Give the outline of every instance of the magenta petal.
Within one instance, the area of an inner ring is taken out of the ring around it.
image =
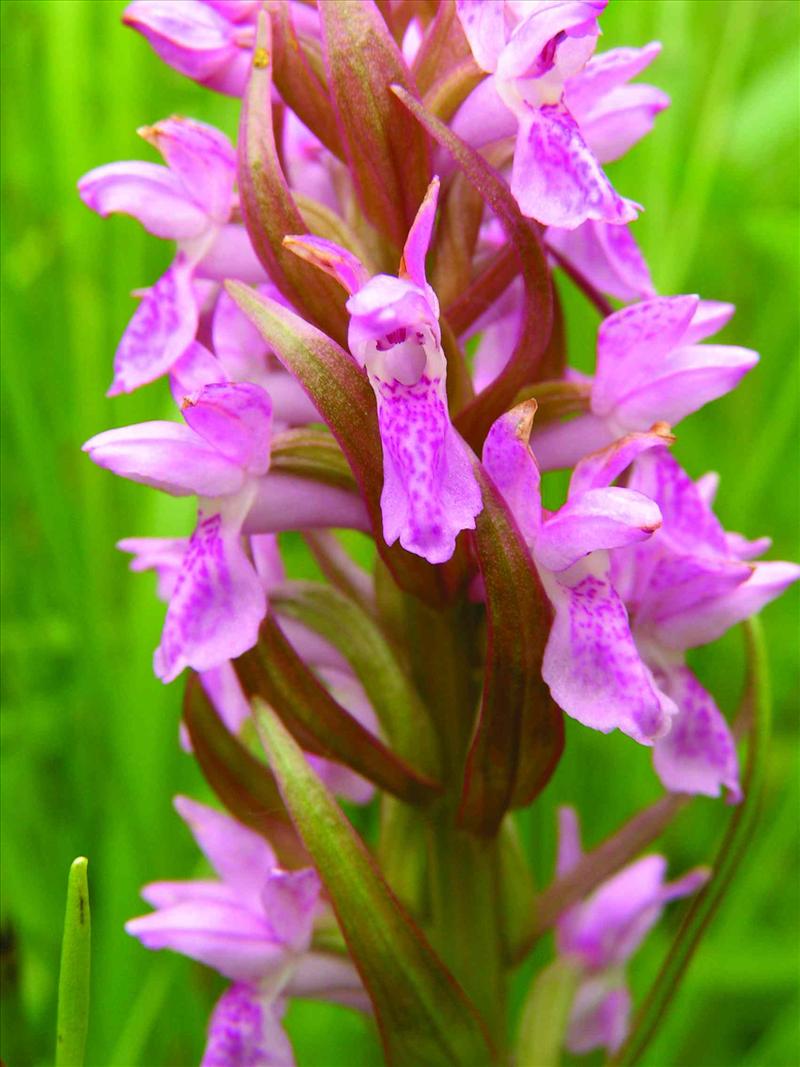
[[[147,162],[132,161],[113,163],[96,168],[82,177],[78,183],[79,194],[86,205],[103,217],[117,212],[135,217],[152,235],[169,240],[185,240],[201,235],[208,227],[208,220],[202,208],[190,198],[180,180],[164,166]]]
[[[547,471],[571,467],[583,457],[605,448],[613,441],[613,436],[605,420],[592,414],[578,416],[566,422],[552,422],[541,428],[534,427],[531,446],[541,471]]]
[[[432,563],[442,563],[452,556],[457,535],[462,529],[475,529],[475,517],[481,510],[482,502],[467,448],[450,423],[442,381],[424,376],[414,385],[373,381],[378,401],[378,418],[384,458],[384,483],[381,498],[384,537],[388,545],[398,540],[406,550],[422,556]]]
[[[408,278],[423,290],[427,287],[425,262],[431,239],[437,206],[440,182],[438,177],[434,177],[418,210],[405,242],[399,276]]]
[[[254,285],[267,282],[267,276],[252,247],[245,226],[238,224],[227,224],[217,228],[212,244],[204,253],[196,268],[196,275],[201,278],[219,282],[232,278]]]
[[[600,163],[607,164],[620,158],[634,145],[652,130],[656,115],[670,105],[670,96],[653,86],[636,84],[622,86],[613,90],[600,100],[587,116],[580,118],[581,130],[590,149]]]
[[[349,294],[355,293],[369,281],[369,275],[362,263],[353,253],[329,240],[309,234],[303,235],[290,235],[284,238],[284,245],[291,251],[310,262],[336,279]]]
[[[198,310],[192,287],[192,271],[181,255],[153,287],[144,292],[139,306],[133,316],[117,348],[114,363],[114,379],[107,395],[111,396],[131,391],[158,378],[169,371],[194,340],[198,324]]]
[[[256,484],[256,497],[244,523],[243,530],[248,535],[270,534],[288,530],[330,528],[356,529],[365,532],[371,532],[371,525],[366,506],[360,495],[345,489],[282,473],[275,473],[259,478]]]
[[[616,400],[615,416],[623,425],[642,430],[656,421],[662,420],[674,425],[689,414],[733,390],[744,375],[755,366],[759,358],[757,353],[748,349],[730,346],[704,344],[677,348],[664,358],[659,367],[646,376],[640,371],[627,387],[620,387]]]
[[[353,963],[348,957],[335,956],[330,953],[310,951],[298,959],[285,988],[286,993],[293,996],[322,999],[341,1004],[366,1012],[371,1012],[371,1003]]]
[[[482,453],[482,462],[489,476],[505,500],[523,535],[529,543],[538,537],[542,521],[539,469],[524,434],[520,437],[520,416],[513,411],[499,417],[492,426],[485,440]]]
[[[660,693],[649,670],[642,661],[631,635],[626,609],[606,577],[588,574],[572,588],[566,588],[544,573],[545,588],[554,604],[555,617],[544,655],[542,675],[554,699],[565,712],[585,725],[605,733],[617,728],[642,744],[650,744],[668,729],[670,717],[676,710],[673,702]]]
[[[659,538],[661,544],[668,543],[671,549],[680,553],[714,554],[726,558],[728,554],[724,530],[693,482],[666,448],[646,451],[637,458],[630,475],[628,485],[654,500],[659,505],[663,519],[663,526]]]
[[[630,222],[637,216],[638,208],[633,202],[621,198],[614,190],[599,164],[587,146],[575,121],[563,105],[546,105],[539,108],[526,106],[520,114],[520,122],[511,177],[511,188],[524,214],[546,225],[573,229],[590,218],[618,224]]]
[[[658,640],[672,649],[687,649],[714,641],[735,624],[758,613],[764,606],[780,595],[791,584],[800,579],[800,567],[792,563],[778,562],[761,562],[753,565],[752,575],[726,595],[711,599],[695,606],[691,612],[674,616],[660,623],[658,629]]]
[[[158,488],[173,495],[198,495],[212,497],[236,492],[244,483],[241,469],[226,459],[189,428],[172,422],[149,422],[106,431],[95,436],[85,443],[83,448],[98,465],[126,478]]]
[[[236,170],[236,157],[233,147],[225,135],[210,125],[190,119],[174,117],[138,131],[160,151],[166,162],[194,202],[201,207],[208,219],[218,224],[227,222],[230,214]]]
[[[624,488],[593,488],[572,496],[565,505],[543,523],[536,538],[534,550],[537,563],[548,570],[556,572],[566,570],[579,559],[598,549],[611,549],[647,539],[661,525],[661,516],[658,506],[651,500],[640,493]]]
[[[304,952],[309,948],[314,920],[318,905],[321,887],[319,876],[312,867],[299,870],[275,870],[269,873],[261,892],[261,904],[275,939],[293,952]]]
[[[203,688],[221,719],[232,734],[238,734],[244,722],[250,718],[251,710],[232,664],[227,661],[218,667],[204,672],[199,676]]]
[[[134,556],[129,565],[129,569],[134,572],[140,572],[152,569],[156,571],[157,579],[157,595],[164,603],[169,601],[188,543],[188,538],[129,538],[118,541],[116,547],[121,551],[130,553]]]
[[[198,391],[208,384],[227,381],[228,377],[220,361],[203,345],[195,341],[187,349],[170,370],[170,389],[174,400],[179,407],[187,396]]]
[[[693,618],[698,610],[702,611],[705,604],[714,603],[729,596],[750,577],[753,568],[740,560],[708,556],[667,553],[660,558],[650,560],[646,575],[646,586],[638,601],[636,616],[637,625],[656,630],[659,636],[663,627],[676,619]]]
[[[228,507],[237,511],[226,518],[219,512],[206,515],[201,511],[170,601],[160,645],[155,654],[154,665],[156,673],[165,683],[174,680],[187,665],[198,671],[206,671],[242,654],[256,643],[259,626],[266,612],[266,601],[263,588],[253,567],[241,546],[240,529],[242,514],[249,506],[249,496],[242,501],[234,500]]]
[[[565,97],[567,105],[580,122],[606,94],[624,84],[644,70],[661,52],[660,42],[652,42],[640,48],[622,47],[609,50],[592,57],[581,71],[567,82],[565,88]]]
[[[209,5],[198,0],[134,0],[124,11],[123,22],[144,35],[162,60],[186,76],[201,81],[209,79],[225,64],[230,61],[237,49],[232,40],[233,32],[230,22]]]
[[[639,455],[654,448],[665,448],[670,439],[657,432],[634,432],[619,439],[607,447],[587,455],[576,464],[570,480],[569,491],[570,498],[589,489],[603,488],[610,485],[624,472]]]
[[[242,983],[237,983],[227,989],[215,1006],[209,1025],[208,1039],[200,1067],[294,1067],[295,1062],[290,1042],[281,1024],[283,1007],[280,1001],[269,1001],[260,995],[255,987]]]
[[[703,688],[688,668],[680,667],[665,672],[661,685],[680,709],[673,721],[669,733],[657,741],[653,753],[654,766],[664,786],[673,792],[719,796],[722,788],[727,791],[729,800],[735,803],[742,799],[737,752],[728,724],[709,693]]]
[[[618,397],[629,391],[633,385],[649,382],[659,371],[664,357],[681,342],[700,303],[695,295],[674,297],[657,297],[618,311],[603,321],[598,332],[597,369],[592,394],[592,411],[599,415],[608,415],[614,408]]]
[[[622,978],[610,979],[602,974],[585,980],[580,986],[573,1005],[565,1043],[569,1052],[579,1055],[603,1046],[612,1053],[622,1046],[628,1031],[631,1003],[630,994]]]
[[[272,405],[270,397],[260,386],[249,383],[218,382],[207,385],[182,403],[182,413],[188,425],[227,459],[253,474],[262,475],[269,470],[272,416]]]
[[[456,0],[457,14],[475,60],[484,71],[490,72],[495,70],[500,55],[506,43],[508,32],[506,23],[505,0]]]
[[[731,318],[735,311],[735,305],[724,302],[700,300],[689,326],[682,339],[683,345],[694,345],[721,330]]]
[[[259,910],[261,888],[276,865],[275,855],[264,838],[224,813],[180,794],[173,799],[176,810],[190,829],[197,843],[223,882],[238,894],[241,901]]]
[[[219,900],[198,898],[191,901],[185,901],[129,921],[125,926],[126,931],[140,940],[145,947],[152,949],[168,948],[205,964],[234,980],[254,981],[281,974],[288,964],[287,949],[274,941],[268,923],[255,912]]]
[[[653,296],[655,291],[648,267],[628,227],[590,220],[573,230],[550,227],[546,236],[547,244],[562,255],[573,266],[599,291],[623,301]]]
[[[556,873],[559,878],[563,877],[573,870],[583,856],[579,822],[576,810],[568,806],[558,807],[557,815],[558,819],[558,847],[556,863]]]
[[[144,900],[154,908],[160,909],[195,900],[209,900],[237,907],[240,903],[237,891],[217,880],[194,879],[185,881],[165,881],[150,883],[143,887],[140,894]]]

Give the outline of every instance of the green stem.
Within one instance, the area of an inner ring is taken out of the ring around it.
[[[499,891],[499,849],[497,839],[484,840],[457,829],[454,824],[454,811],[443,808],[439,813],[433,814],[430,847],[431,940],[486,1022],[497,1047],[502,1051],[506,1038],[506,999],[503,933]]]
[[[72,863],[69,874],[58,993],[57,1038],[55,1058],[56,1067],[82,1067],[88,1026],[91,930],[87,875],[87,858],[79,857]]]

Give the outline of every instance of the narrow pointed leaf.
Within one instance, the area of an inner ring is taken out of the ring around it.
[[[326,0],[319,8],[328,79],[345,154],[354,179],[356,192],[366,215],[381,232],[400,249],[426,192],[431,176],[427,138],[424,132],[391,93],[390,84],[401,84],[411,95],[415,92],[411,78],[399,48],[372,0]]]
[[[488,629],[488,649],[480,714],[468,757],[459,816],[462,825],[482,835],[494,836],[507,809],[528,804],[549,780],[563,749],[563,720],[541,676],[541,663],[552,619],[550,608],[529,552],[501,497],[478,462],[475,466],[485,505],[477,520],[476,537],[479,561],[485,586]]]
[[[437,78],[450,71],[455,65],[471,57],[471,50],[457,15],[455,0],[439,0],[435,15],[426,32],[412,65],[412,73],[419,92],[424,95]]]
[[[274,437],[271,445],[270,472],[308,478],[357,494],[358,488],[347,460],[333,437],[325,431],[306,428],[299,428],[282,432]]]
[[[427,803],[440,793],[442,787],[397,756],[334,699],[296,652],[283,634],[272,615],[268,615],[262,625],[258,645],[237,660],[235,666],[246,692],[264,699],[272,706],[300,744],[313,753],[341,762],[381,788],[410,803]]]
[[[484,268],[456,298],[446,308],[445,315],[459,337],[500,297],[517,275],[518,269],[518,257],[512,245],[504,245],[492,258]]]
[[[243,99],[239,135],[238,183],[243,217],[253,247],[269,276],[289,300],[334,337],[343,341],[346,335],[347,318],[342,290],[334,281],[287,251],[281,243],[287,234],[304,232],[306,227],[282,170],[275,141],[272,116],[272,65],[270,20],[263,11],[259,16],[256,46],[254,50],[251,74]]]
[[[552,306],[551,283],[541,240],[535,224],[522,216],[515,200],[503,179],[480,155],[427,110],[400,85],[394,85],[393,91],[437,142],[449,152],[465,175],[500,221],[518,258],[517,268],[522,276],[525,291],[524,318],[517,343],[503,371],[457,418],[455,425],[477,452],[492,423],[510,404],[519,389],[535,379],[552,329]]]
[[[436,567],[402,549],[398,544],[388,547],[383,539],[380,499],[383,482],[382,452],[373,394],[366,377],[348,353],[326,335],[278,303],[262,296],[241,282],[226,282],[229,294],[253,322],[285,366],[298,380],[312,400],[337,440],[350,466],[368,509],[378,550],[397,583],[405,590],[433,604],[438,604],[453,594],[460,581],[456,560]]]
[[[88,1025],[90,987],[91,925],[87,873],[88,860],[80,856],[72,864],[69,872],[58,991],[57,1035],[55,1061],[57,1067],[83,1067]]]
[[[305,531],[303,536],[317,564],[324,575],[334,588],[359,605],[368,616],[377,618],[377,606],[372,575],[354,560],[332,532],[324,530]]]
[[[284,866],[291,867],[302,866],[307,858],[290,821],[274,779],[268,767],[253,756],[222,722],[195,674],[190,674],[184,696],[183,717],[192,745],[192,749],[205,778],[219,799],[235,818],[268,839]]]
[[[393,751],[426,773],[436,776],[440,773],[436,737],[427,711],[375,622],[354,602],[328,586],[309,582],[293,582],[271,594],[271,603],[279,614],[296,619],[325,638],[347,659],[364,688]]]
[[[298,745],[276,715],[263,705],[256,707],[256,722],[286,803],[330,897],[351,954],[371,998],[384,1045],[387,1062],[394,1067],[452,1067],[455,1063],[480,1067],[496,1062],[483,1027],[467,998],[389,888],[375,862],[322,783],[309,768]]]
[[[437,79],[426,91],[424,97],[424,106],[432,115],[444,122],[449,121],[464,101],[486,76],[470,55]]]
[[[627,1067],[639,1062],[669,1009],[701,940],[731,885],[753,839],[761,813],[771,725],[771,697],[768,662],[763,634],[759,620],[755,618],[744,623],[748,658],[747,700],[751,717],[747,762],[743,779],[744,800],[735,809],[716,857],[711,878],[690,904],[668,955],[647,997],[634,1018],[629,1037],[612,1061],[616,1065]]]
[[[345,158],[329,94],[322,52],[319,43],[296,32],[287,3],[283,2],[272,8],[271,13],[275,84],[283,100],[320,141],[327,148],[340,159]]]
[[[483,199],[461,173],[457,173],[445,188],[435,240],[431,283],[442,305],[447,308],[469,285],[472,275],[473,257],[483,215]]]

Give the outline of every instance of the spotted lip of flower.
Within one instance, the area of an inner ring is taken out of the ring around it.
[[[79,192],[86,205],[102,216],[120,212],[136,218],[151,234],[178,242],[178,252],[172,265],[153,287],[140,293],[141,301],[117,349],[114,364],[114,379],[108,395],[131,391],[167,373],[194,340],[198,326],[198,295],[194,276],[205,257],[213,252],[216,240],[226,231],[232,205],[236,165],[234,149],[223,134],[204,123],[174,117],[138,131],[161,152],[167,166],[137,161],[114,163],[91,170],[78,183]]]
[[[543,470],[570,466],[587,453],[602,448],[625,433],[648,430],[655,422],[666,422],[673,426],[689,414],[730,391],[758,361],[757,352],[736,346],[699,343],[720,330],[734,313],[733,305],[701,300],[695,295],[672,297],[656,297],[622,309],[605,319],[598,332],[596,373],[591,388],[591,412],[566,423],[554,423],[534,433],[534,449]]]
[[[483,465],[506,500],[527,541],[555,613],[544,656],[542,674],[555,701],[573,718],[604,733],[618,728],[642,744],[650,745],[667,731],[676,707],[660,692],[634,644],[625,608],[611,580],[607,550],[646,541],[661,524],[660,508],[643,493],[610,485],[639,452],[662,442],[660,433],[633,435],[576,466],[566,504],[551,516],[542,513],[539,468],[528,444],[532,418],[531,410],[522,404],[494,422],[483,448]]]
[[[458,532],[474,527],[482,502],[468,449],[451,424],[446,397],[446,364],[438,322],[439,308],[437,299],[425,276],[425,260],[435,217],[439,180],[434,178],[408,234],[398,276],[372,276],[352,253],[326,240],[308,235],[286,237],[285,246],[335,277],[350,294],[346,305],[351,317],[348,339],[352,355],[366,370],[377,401],[378,422],[383,450],[384,481],[381,499],[384,538],[388,545],[399,539],[405,549],[438,564],[452,557]]]
[[[623,967],[634,954],[650,930],[658,922],[666,902],[696,893],[707,880],[710,872],[701,868],[689,872],[675,882],[665,883],[666,861],[661,855],[651,855],[638,860],[598,887],[588,899],[563,913],[557,926],[557,947],[559,955],[571,957],[580,963],[584,973],[574,1001],[567,1036],[567,1048],[576,1055],[604,1045],[612,1053],[621,1046],[628,1031],[630,999]],[[557,875],[563,878],[576,866],[582,855],[577,814],[571,807],[559,808],[559,841]]]

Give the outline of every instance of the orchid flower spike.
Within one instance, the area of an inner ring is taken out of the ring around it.
[[[348,338],[351,355],[366,370],[376,398],[379,428],[383,450],[384,481],[381,499],[384,538],[388,545],[399,539],[405,549],[438,564],[452,557],[458,532],[473,528],[482,503],[469,452],[451,422],[446,397],[446,362],[441,343],[438,300],[425,275],[425,257],[431,240],[440,181],[434,178],[406,239],[398,276],[371,275],[352,253],[329,241],[311,235],[286,237],[284,245],[336,278],[350,295],[346,305],[351,317]]]

